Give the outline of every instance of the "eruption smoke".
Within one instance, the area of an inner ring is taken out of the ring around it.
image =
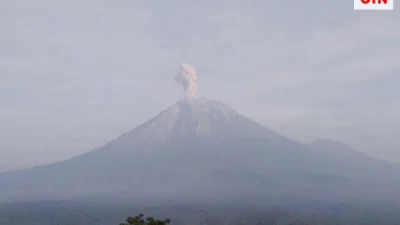
[[[175,79],[178,83],[182,84],[185,94],[186,99],[192,100],[192,99],[196,98],[196,93],[198,89],[198,86],[196,72],[193,66],[192,66],[188,64],[184,63],[182,64],[181,65],[180,70],[175,77]]]

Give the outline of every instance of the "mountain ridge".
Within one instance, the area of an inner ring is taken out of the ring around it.
[[[140,125],[101,147],[84,154],[59,162],[35,168],[0,174],[0,198],[32,197],[49,198],[69,198],[75,196],[90,196],[119,195],[123,193],[130,196],[163,196],[174,197],[207,195],[231,198],[240,196],[257,198],[261,196],[289,197],[287,196],[329,198],[367,196],[373,193],[385,197],[397,186],[390,183],[399,180],[395,169],[375,160],[371,160],[359,155],[347,158],[346,154],[331,154],[297,142],[283,136],[240,114],[230,107],[218,101],[201,98],[196,100],[187,100],[179,101]],[[376,189],[383,184],[388,186],[380,191]],[[360,191],[360,186],[371,186]]]

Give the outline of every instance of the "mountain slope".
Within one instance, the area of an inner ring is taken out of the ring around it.
[[[114,196],[190,197],[199,196],[235,198],[239,197],[248,198],[272,197],[277,198],[301,197],[308,198],[327,198],[367,196],[372,194],[382,196],[390,195],[398,182],[397,169],[375,159],[365,160],[366,156],[354,154],[346,155],[348,151],[342,149],[340,154],[329,154],[325,151],[330,146],[314,144],[307,146],[300,144],[274,132],[241,115],[228,106],[216,101],[203,98],[190,101],[186,100],[178,102],[148,121],[100,148],[83,155],[60,162],[31,169],[0,174],[0,198],[55,198]],[[377,190],[383,183],[387,188]],[[360,191],[361,186],[369,186]]]
[[[158,142],[177,140],[207,139],[234,138],[267,138],[271,140],[282,140],[286,138],[273,132],[251,120],[241,115],[228,106],[216,101],[209,100],[205,98],[202,98],[191,101],[183,100],[173,105],[150,120],[132,130],[112,143],[122,145],[125,140],[133,141]],[[127,143],[129,147],[131,143]]]

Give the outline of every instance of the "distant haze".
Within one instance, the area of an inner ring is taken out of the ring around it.
[[[327,1],[248,1],[242,0],[198,1],[158,1],[154,0],[122,1],[76,0],[65,1],[43,0],[14,0],[0,2],[0,171],[31,166],[60,160],[92,150],[133,128],[184,97],[182,90],[174,80],[181,62],[188,62],[196,68],[199,86],[198,95],[223,101],[242,113],[276,131],[303,142],[321,138],[339,140],[365,153],[391,161],[400,162],[400,75],[400,14],[396,12],[354,12],[351,0]]]

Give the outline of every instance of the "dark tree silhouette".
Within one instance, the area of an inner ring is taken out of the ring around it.
[[[140,214],[134,217],[129,217],[127,218],[125,223],[121,223],[120,225],[166,225],[170,224],[171,220],[167,218],[167,219],[162,220],[156,219],[153,217],[147,217],[145,220],[143,214]]]

